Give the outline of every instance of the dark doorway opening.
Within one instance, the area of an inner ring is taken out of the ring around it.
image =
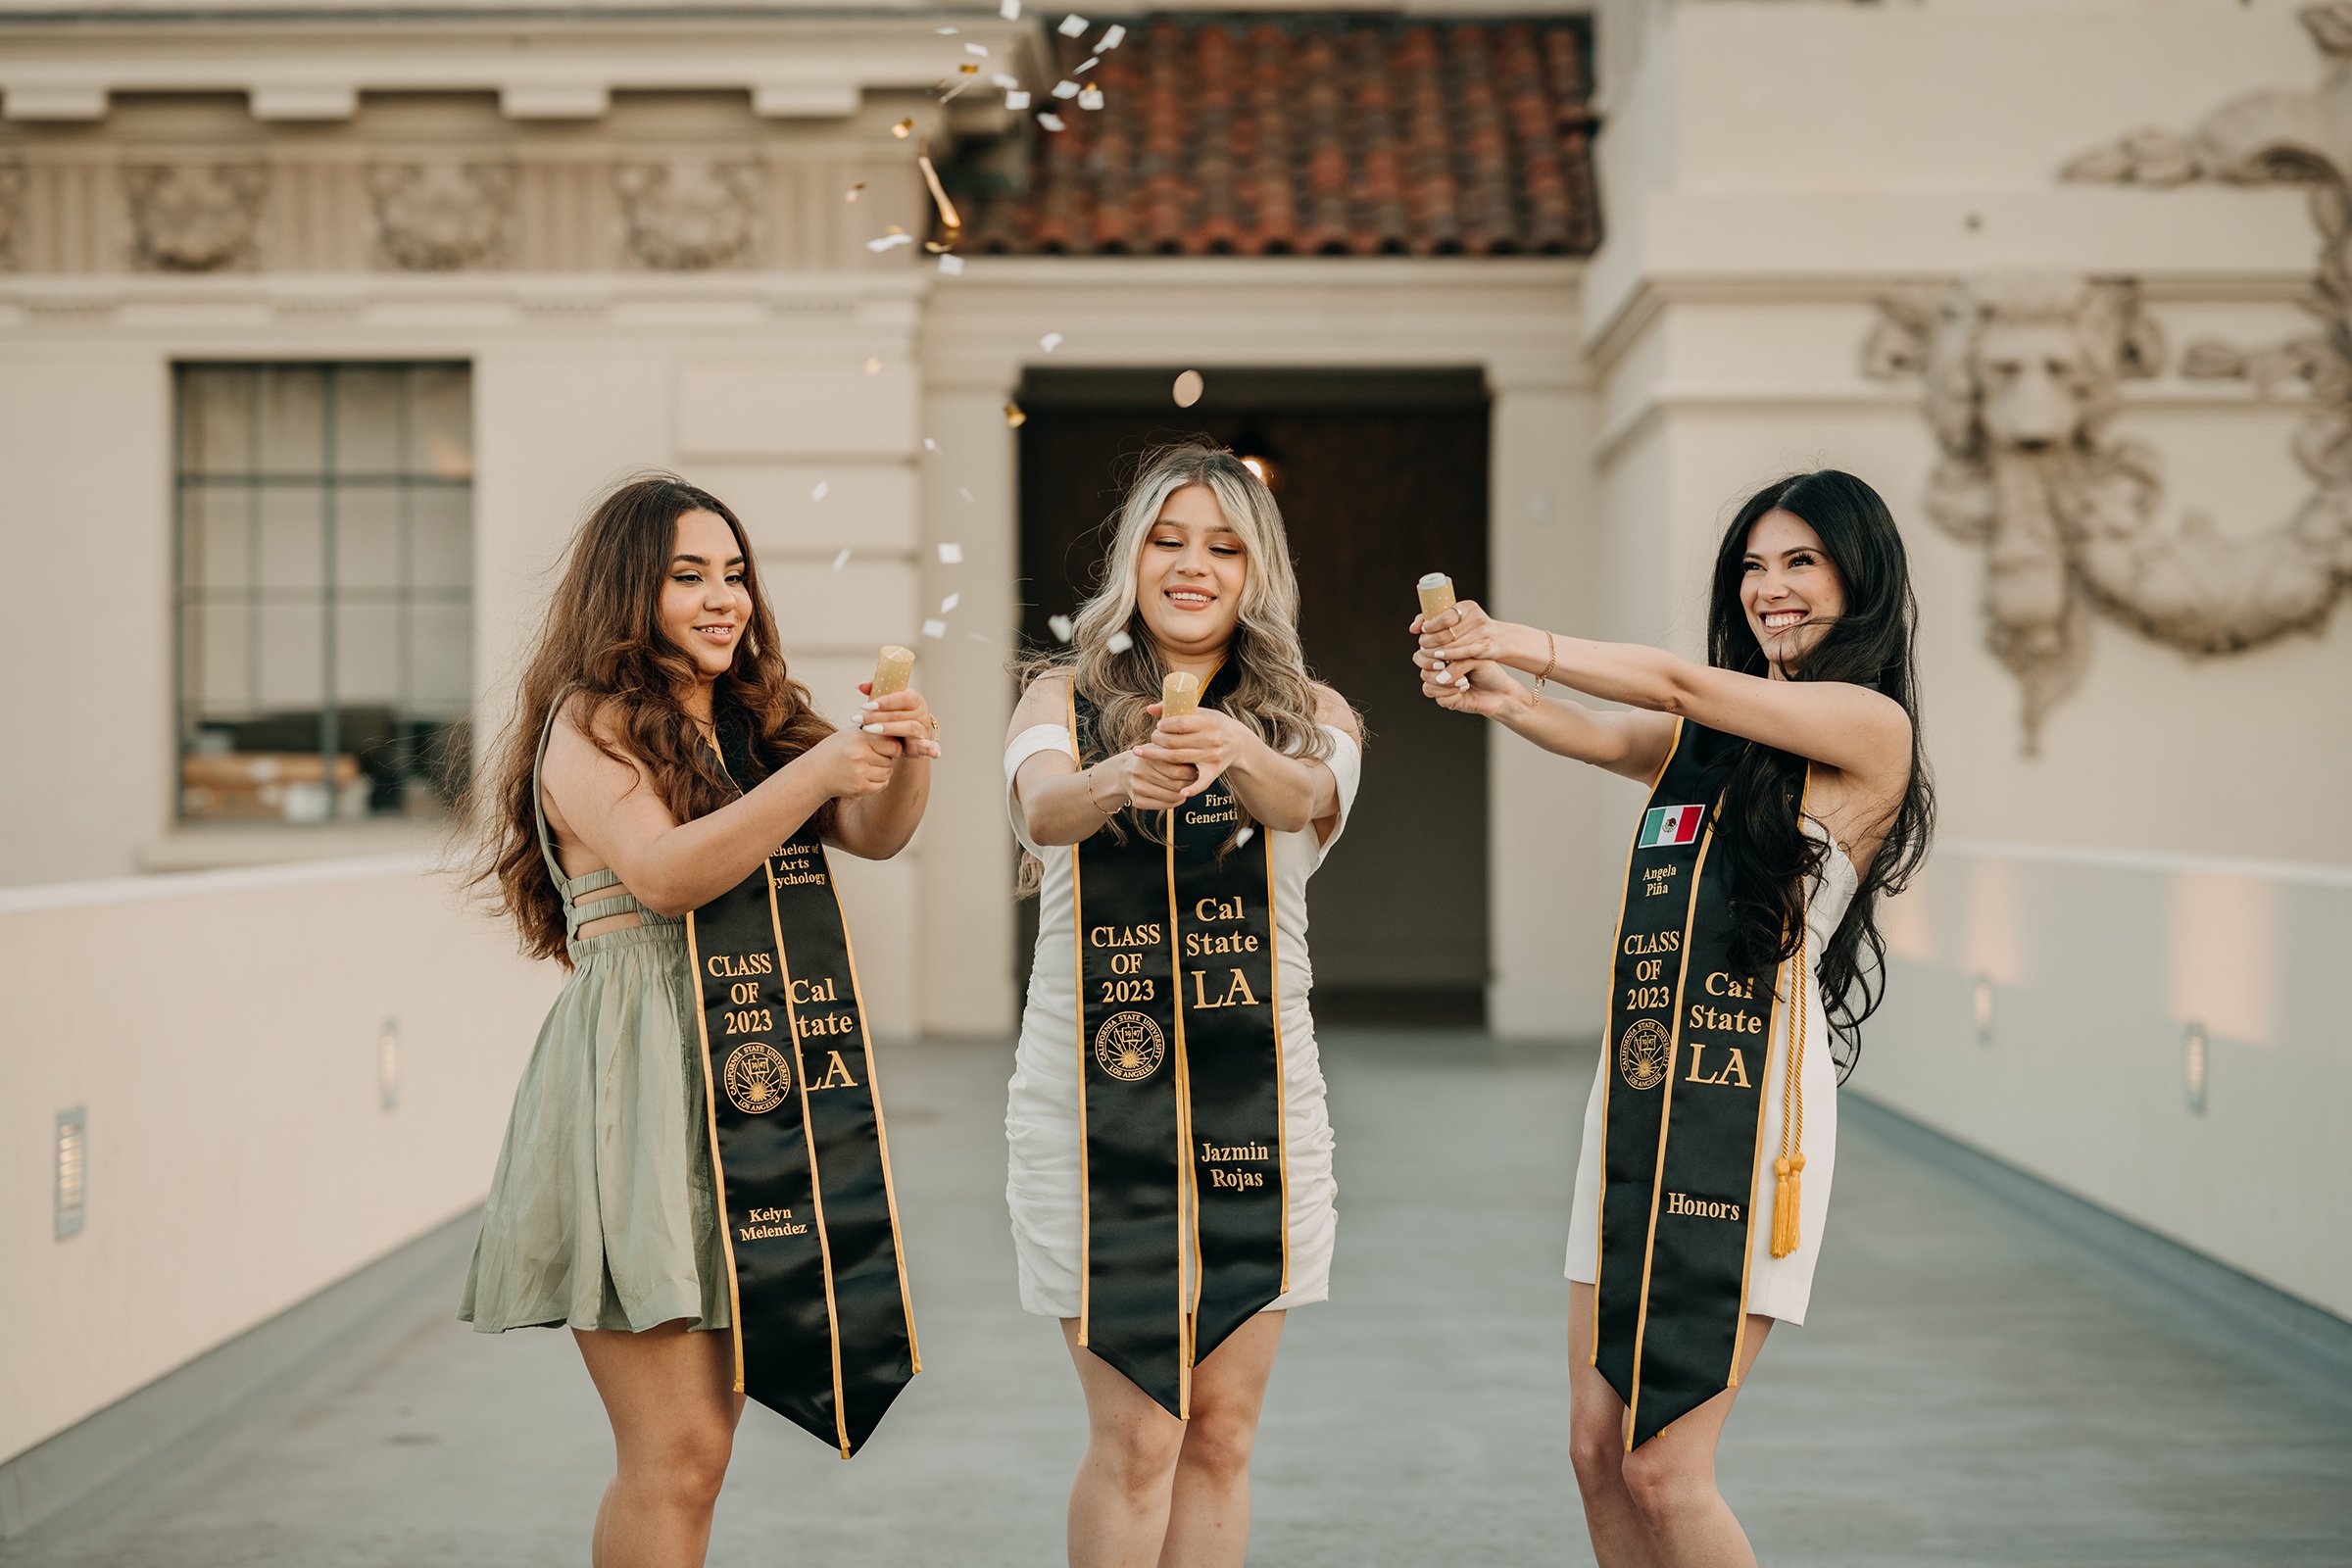
[[[1171,370],[1030,370],[1020,391],[1019,470],[1023,636],[1034,645],[1051,643],[1050,616],[1070,613],[1096,580],[1121,486],[1152,444],[1198,432],[1270,466],[1301,584],[1301,636],[1313,672],[1355,703],[1369,735],[1363,779],[1343,843],[1314,877],[1311,930],[1316,1016],[1326,1022],[1482,1024],[1488,968],[1487,740],[1482,722],[1440,710],[1419,695],[1405,628],[1416,610],[1414,581],[1431,569],[1449,572],[1463,597],[1488,596],[1489,406],[1480,371],[1205,370],[1206,395],[1190,410],[1173,406]],[[1034,946],[1036,905],[1024,901],[1017,961],[1023,982]]]

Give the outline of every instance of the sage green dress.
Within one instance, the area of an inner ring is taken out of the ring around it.
[[[636,1332],[680,1319],[696,1329],[725,1329],[730,1322],[726,1262],[717,1224],[683,918],[657,914],[626,893],[580,902],[619,881],[610,868],[566,879],[555,856],[538,792],[552,716],[539,741],[532,790],[539,844],[564,906],[572,972],[549,1012],[520,1080],[459,1314],[482,1333],[535,1325]],[[581,924],[621,912],[637,912],[644,924],[581,938]]]

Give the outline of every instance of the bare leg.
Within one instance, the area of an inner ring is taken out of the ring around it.
[[[1172,1488],[1172,1506],[1157,1568],[1241,1568],[1246,1556],[1250,1515],[1249,1470],[1262,1400],[1287,1314],[1269,1310],[1249,1320],[1194,1369],[1190,1410]]]
[[[1746,1536],[1715,1486],[1715,1453],[1738,1391],[1728,1389],[1677,1420],[1623,1459],[1623,1487],[1647,1535],[1656,1568],[1754,1568],[1756,1560]],[[1750,1313],[1742,1342],[1741,1383],[1750,1372],[1774,1320]]]
[[[1060,1320],[1085,1396],[1090,1423],[1089,1443],[1072,1487],[1068,1517],[1068,1557],[1071,1568],[1151,1568],[1158,1561],[1168,1523],[1172,1484],[1186,1424],[1160,1407],[1123,1375],[1077,1343],[1077,1319]]]
[[[1648,1534],[1626,1487],[1623,1470],[1626,1406],[1608,1381],[1592,1365],[1595,1286],[1571,1282],[1569,1328],[1569,1364],[1571,1379],[1571,1456],[1594,1555],[1599,1568],[1660,1568],[1662,1561],[1651,1553]]]
[[[687,1330],[680,1321],[640,1333],[574,1331],[576,1341],[615,1435],[615,1472],[598,1511],[592,1548],[595,1568],[699,1568],[705,1560],[714,1503],[725,1474],[744,1398],[733,1392],[730,1342],[725,1334]]]

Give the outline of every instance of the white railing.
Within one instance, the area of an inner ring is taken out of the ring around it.
[[[559,974],[516,956],[513,933],[467,908],[450,880],[418,858],[397,857],[0,890],[0,992],[9,1009],[0,1061],[0,1454],[3,1461],[468,1208],[485,1193],[515,1081]],[[55,1221],[60,1116],[79,1110],[85,1121],[83,1224],[69,1235]]]
[[[1883,913],[1889,944],[1888,1000],[1868,1027],[1855,1090],[2033,1174],[2332,1312],[2352,1318],[2352,1238],[2333,1202],[2352,1186],[2352,1142],[2342,1118],[2352,1098],[2352,1025],[2342,996],[2352,969],[2352,868],[1957,840],[1940,846],[1916,887]]]

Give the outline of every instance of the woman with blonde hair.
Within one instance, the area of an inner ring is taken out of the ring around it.
[[[751,1370],[750,1393],[849,1448],[911,1371],[911,1325],[893,1321],[903,1287],[878,1130],[854,975],[829,950],[842,940],[822,846],[885,859],[906,845],[925,808],[938,727],[912,689],[868,702],[861,727],[836,731],[788,671],[744,528],[722,502],[671,475],[625,482],[602,500],[579,530],[522,677],[514,720],[476,788],[487,883],[532,956],[557,959],[568,971],[520,1080],[460,1313],[479,1331],[568,1326],[612,1425],[617,1465],[593,1523],[592,1555],[599,1568],[701,1564]],[[805,1139],[808,1073],[788,1074],[804,1032],[844,1049],[800,1058],[858,1080],[826,1099],[834,1130],[851,1102],[862,1122],[831,1140],[847,1170],[829,1160],[816,1224],[832,1219],[831,1255],[818,1259],[818,1235],[729,1225],[760,1193],[729,1190],[730,1141],[779,1137],[785,1176],[807,1174],[827,1127]],[[795,1391],[767,1375],[764,1347],[806,1351],[836,1290],[866,1307],[841,1316],[829,1384]],[[843,969],[841,1004],[812,1018],[807,993],[829,963]],[[792,944],[796,997],[778,992],[784,966],[770,920],[826,941]],[[875,1375],[843,1409],[843,1353]],[[715,1014],[704,969],[755,976],[722,984]],[[713,1097],[707,1055],[714,1037],[727,1069]],[[713,951],[747,928],[753,952]]]
[[[1288,1307],[1326,1299],[1336,1218],[1331,1131],[1309,1009],[1306,883],[1343,829],[1359,775],[1361,731],[1346,700],[1310,678],[1297,633],[1298,592],[1280,513],[1268,488],[1230,453],[1192,443],[1149,455],[1121,506],[1099,585],[1075,616],[1068,648],[1029,662],[1005,755],[1009,816],[1024,855],[1024,888],[1042,893],[1039,938],[1008,1099],[1009,1200],[1024,1310],[1060,1319],[1087,1403],[1091,1438],[1070,1495],[1067,1549],[1074,1568],[1212,1568],[1244,1561],[1250,1510],[1248,1470],[1262,1396]]]

